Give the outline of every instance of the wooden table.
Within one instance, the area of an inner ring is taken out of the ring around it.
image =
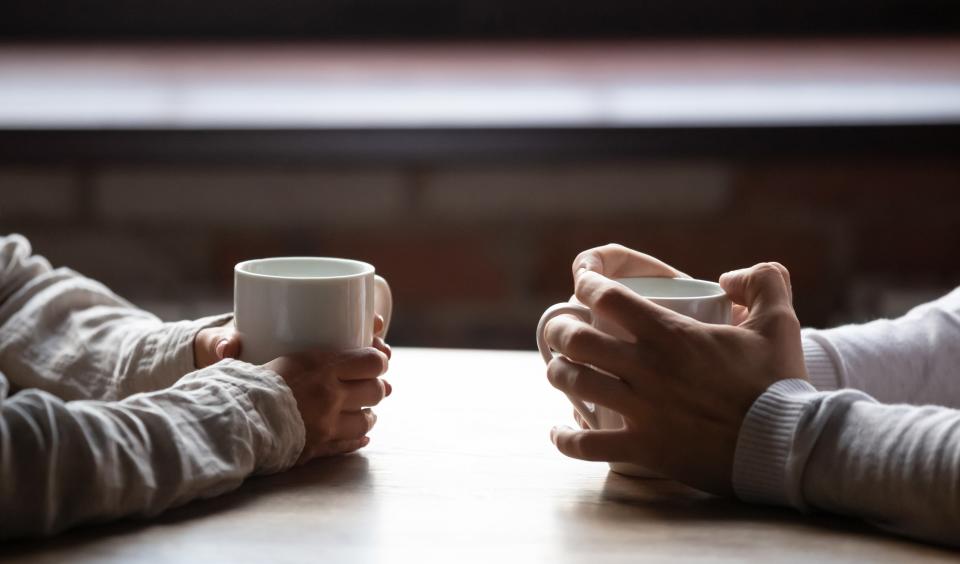
[[[566,400],[545,381],[542,363],[536,353],[423,349],[397,349],[391,369],[395,393],[377,411],[381,415],[370,446],[360,454],[322,461],[275,476],[251,479],[237,491],[216,499],[196,502],[151,521],[131,521],[79,529],[50,541],[13,544],[0,550],[0,562],[102,561],[115,562],[497,562],[663,562],[667,561],[846,562],[957,562],[957,553],[884,535],[851,520],[821,516],[809,517],[787,510],[753,507],[703,494],[669,481],[632,479],[609,473],[604,464],[575,461],[558,454],[547,438],[551,425],[572,420]]]

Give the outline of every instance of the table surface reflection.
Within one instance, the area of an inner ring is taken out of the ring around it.
[[[395,351],[390,377],[395,393],[377,410],[380,417],[369,447],[359,454],[320,461],[279,475],[249,479],[239,490],[215,499],[198,501],[151,520],[132,520],[77,529],[54,539],[15,543],[0,549],[0,562],[90,561],[127,562],[296,562],[493,561],[581,562],[706,561],[851,562],[956,561],[956,553],[885,535],[852,520],[823,516],[806,516],[787,510],[749,506],[704,494],[667,480],[636,480],[609,473],[604,464],[570,460],[557,453],[547,437],[551,425],[572,421],[569,404],[544,380],[542,363],[537,353],[401,348]]]

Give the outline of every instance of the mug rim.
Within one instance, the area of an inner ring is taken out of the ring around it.
[[[653,300],[670,301],[708,300],[712,299],[727,298],[727,294],[718,283],[706,280],[683,277],[632,276],[614,278],[613,280],[622,284],[632,291],[645,298]],[[710,288],[712,292],[693,296],[667,296],[647,295],[637,292],[628,285],[623,282],[629,280],[669,280],[703,287],[706,286]]]
[[[272,257],[246,260],[238,263],[234,266],[234,272],[238,275],[267,279],[282,280],[326,280],[347,279],[360,277],[375,273],[375,268],[372,264],[359,260],[335,257],[297,256],[287,256],[283,257]],[[288,261],[319,262],[358,265],[361,269],[358,273],[327,276],[296,276],[256,273],[246,269],[253,264],[279,262]]]

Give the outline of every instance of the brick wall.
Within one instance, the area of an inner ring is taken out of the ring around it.
[[[162,166],[10,167],[0,169],[0,232],[21,231],[51,260],[102,280],[123,295],[166,318],[192,317],[231,308],[232,264],[247,258],[295,254],[345,256],[371,261],[392,284],[397,305],[391,342],[407,345],[529,348],[540,311],[571,293],[570,260],[585,247],[616,241],[652,253],[699,277],[716,279],[722,271],[773,258],[792,268],[798,312],[804,324],[820,326],[896,313],[958,284],[960,274],[960,163],[926,160],[885,162],[851,161],[720,162],[722,161],[519,162],[487,165],[447,163],[409,168]]]

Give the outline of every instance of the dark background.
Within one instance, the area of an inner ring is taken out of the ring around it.
[[[824,326],[894,315],[957,286],[960,274],[960,130],[956,123],[793,126],[622,128],[405,128],[214,130],[23,128],[0,129],[0,232],[21,231],[52,261],[91,275],[164,318],[192,317],[231,309],[231,265],[247,258],[296,254],[346,256],[370,261],[392,282],[397,306],[391,341],[398,345],[530,348],[540,311],[571,293],[570,262],[581,249],[615,241],[649,252],[698,277],[715,279],[726,270],[769,259],[784,262],[793,272],[797,310],[804,325]],[[843,42],[866,39],[895,47],[903,41],[955,38],[960,27],[960,3],[949,1],[723,2],[701,1],[480,2],[136,1],[6,1],[0,7],[0,35],[7,46],[97,46],[122,51],[130,45],[176,45],[180,56],[192,46],[272,45],[421,45],[441,52],[447,45],[588,44],[674,45],[737,42],[763,50],[770,41],[799,47],[837,40],[836,58],[844,57]]]
[[[762,1],[758,0],[645,0],[627,1],[595,0],[579,2],[532,0],[445,1],[441,0],[347,0],[325,1],[297,0],[165,0],[75,0],[68,2],[45,0],[8,0],[3,2],[0,35],[23,39],[222,39],[255,38],[263,39],[360,40],[452,40],[522,38],[542,39],[704,37],[864,35],[869,34],[950,34],[960,26],[960,8],[951,0]]]

